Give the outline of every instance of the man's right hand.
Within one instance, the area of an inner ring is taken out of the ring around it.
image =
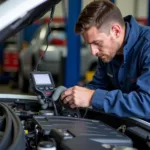
[[[61,100],[64,101],[62,102],[66,104],[67,103],[69,104],[71,108],[80,107],[87,107],[91,105],[92,97],[95,91],[96,90],[91,90],[84,87],[75,86],[70,88],[69,88],[62,93],[61,96]]]

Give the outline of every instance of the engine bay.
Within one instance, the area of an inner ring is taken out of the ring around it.
[[[146,150],[150,148],[150,124],[143,120],[135,118],[121,118],[116,116],[112,114],[107,114],[102,111],[98,111],[91,108],[93,107],[83,108],[77,108],[71,109],[68,104],[63,104],[60,99],[61,93],[67,89],[65,87],[61,86],[55,88],[55,85],[52,76],[50,72],[32,72],[30,78],[31,84],[36,96],[22,95],[0,94],[0,149],[18,150],[22,149],[31,150],[83,150],[91,150],[94,146],[94,150]],[[42,80],[44,78],[46,82]]]
[[[149,124],[135,120],[131,118],[122,118],[94,110],[90,108],[86,109],[71,109],[68,107],[62,107],[62,105],[59,101],[55,102],[58,109],[58,115],[56,116],[54,112],[54,108],[52,107],[45,110],[41,109],[41,105],[36,97],[37,96],[7,95],[0,95],[1,107],[0,111],[1,113],[0,121],[1,141],[1,147],[4,149],[14,149],[14,144],[16,145],[16,149],[22,149],[33,150],[37,149],[40,150],[53,148],[63,150],[77,150],[83,149],[88,150],[94,147],[95,150],[116,149],[122,148],[124,150],[127,148],[134,149],[143,150],[149,149],[149,135],[150,131]],[[3,141],[6,143],[3,146]]]

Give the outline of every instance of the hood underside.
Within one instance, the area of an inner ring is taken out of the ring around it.
[[[0,22],[1,20],[0,29],[0,43],[1,43],[12,35],[16,33],[25,27],[31,24],[36,20],[40,18],[47,12],[62,0],[24,0],[26,1],[20,0],[7,0],[0,4]]]

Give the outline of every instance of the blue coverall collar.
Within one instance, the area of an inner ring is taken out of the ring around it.
[[[137,41],[139,34],[139,27],[137,22],[130,14],[128,17],[127,15],[124,19],[124,20],[126,23],[126,32],[124,46],[124,50],[123,48],[124,54],[124,62],[128,61],[127,60],[127,56],[132,48],[135,44]]]

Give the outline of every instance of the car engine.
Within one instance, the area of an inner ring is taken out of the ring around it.
[[[0,94],[0,149],[7,150],[7,149],[12,150],[57,150],[90,150],[93,148],[96,150],[146,150],[150,148],[150,124],[146,121],[135,118],[120,118],[116,116],[111,114],[107,114],[102,111],[93,110],[91,107],[87,108],[77,108],[71,109],[67,104],[63,104],[59,98],[61,94],[66,88],[62,86],[55,88],[55,85],[52,76],[49,72],[32,72],[30,77],[32,86],[37,96],[22,95]],[[45,82],[40,78],[45,79]]]

